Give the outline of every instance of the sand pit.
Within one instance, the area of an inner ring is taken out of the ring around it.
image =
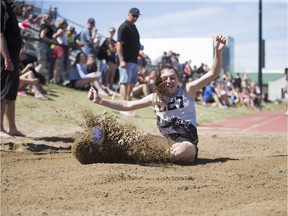
[[[80,164],[72,154],[72,145],[80,137],[81,133],[67,133],[68,127],[65,131],[57,130],[51,138],[38,133],[38,136],[13,139],[2,139],[1,146],[1,214],[6,216],[19,215],[35,216],[44,215],[65,215],[69,216],[90,215],[155,215],[159,216],[170,215],[251,215],[256,216],[287,215],[287,141],[286,136],[279,136],[254,134],[220,133],[207,132],[199,134],[199,158],[196,164],[189,166],[184,166],[167,163],[143,163],[135,161],[116,163],[94,163],[87,165]]]

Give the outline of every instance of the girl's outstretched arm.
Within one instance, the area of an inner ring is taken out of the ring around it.
[[[96,88],[93,87],[92,86],[88,92],[88,96],[87,94],[88,99],[94,103],[110,108],[115,110],[124,111],[129,111],[137,109],[144,108],[150,106],[152,106],[152,102],[153,94],[151,94],[139,100],[130,101],[118,100],[114,100],[102,98],[99,96],[98,91]]]

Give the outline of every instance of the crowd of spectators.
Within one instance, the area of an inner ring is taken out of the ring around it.
[[[75,27],[69,24],[67,20],[61,18],[57,18],[58,14],[57,8],[51,9],[46,13],[35,15],[33,5],[27,5],[23,2],[19,2],[15,10],[21,20],[19,23],[25,43],[26,64],[33,63],[33,67],[37,68],[37,72],[41,78],[41,86],[47,83],[55,83],[78,89],[87,89],[90,85],[94,85],[102,95],[111,96],[119,95],[119,87],[118,82],[119,77],[117,53],[116,53],[114,36],[116,31],[114,27],[109,27],[107,37],[98,34],[95,21],[92,17],[87,21],[86,26],[81,32],[76,32]],[[204,106],[218,107],[224,109],[234,106],[244,106],[250,109],[261,109],[261,104],[262,98],[259,86],[254,82],[250,82],[245,74],[242,78],[238,73],[234,76],[224,72],[223,75],[208,85],[197,93],[197,101]],[[138,60],[139,70],[138,77],[138,81],[132,92],[132,96],[137,97],[143,97],[154,91],[154,76],[156,67],[145,53],[144,46],[141,44]],[[197,79],[209,71],[209,66],[203,62],[200,66],[192,65],[193,60],[188,60],[182,63],[178,61],[180,54],[170,50],[171,51],[163,51],[160,64],[169,64],[174,66],[179,71],[180,79],[182,83]],[[97,56],[101,49],[105,49],[107,52],[104,57]],[[35,77],[35,69],[33,79],[40,79]],[[47,98],[44,94],[41,98]]]
[[[204,89],[201,100],[201,104],[205,106],[209,105],[213,106],[217,106],[224,109],[228,108],[232,106],[244,106],[250,109],[255,109],[260,111],[262,107],[262,95],[259,86],[253,81],[251,82],[245,73],[242,78],[237,72],[236,76],[232,76],[231,74],[223,73],[222,77],[219,77],[216,81],[212,83]]]
[[[255,81],[251,81],[245,73],[242,78],[238,72],[235,76],[229,73],[223,72],[221,76],[217,79],[198,92],[197,93],[197,100],[201,105],[205,106],[218,107],[222,109],[227,109],[231,107],[243,106],[249,109],[260,110],[262,109],[262,103],[263,99],[259,85]],[[161,58],[161,64],[170,64],[177,68],[179,72],[180,77],[183,84],[192,80],[196,80],[208,72],[210,68],[207,64],[203,63],[197,67],[195,64],[192,68],[192,60],[187,60],[186,62],[182,63],[179,62],[179,58],[180,54],[178,54],[170,50],[169,52],[164,51]]]

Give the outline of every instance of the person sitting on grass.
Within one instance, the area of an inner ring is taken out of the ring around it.
[[[217,94],[216,89],[217,85],[215,81],[213,81],[208,85],[207,85],[204,91],[202,101],[203,99],[202,105],[207,106],[209,104],[211,104],[212,108],[213,107],[219,106],[217,107],[224,109],[228,108],[228,106],[222,104],[222,100],[224,100],[224,99],[221,94],[219,95]]]
[[[218,77],[220,73],[222,65],[222,52],[226,42],[226,38],[222,35],[217,35],[215,39],[215,53],[212,67],[209,71],[198,79],[184,84],[180,87],[180,81],[178,71],[172,66],[164,66],[156,71],[155,82],[155,93],[152,93],[142,99],[130,101],[118,100],[112,100],[101,98],[98,93],[97,89],[91,87],[87,95],[88,99],[92,102],[106,107],[121,111],[128,111],[142,108],[152,106],[155,110],[157,117],[157,125],[160,132],[163,136],[176,142],[169,149],[172,162],[184,164],[189,164],[196,161],[198,153],[197,143],[198,143],[195,103],[196,92]]]
[[[153,71],[149,72],[147,69],[140,65],[138,65],[138,76],[136,85],[133,87],[132,94],[135,97],[140,97],[146,96],[152,93],[154,88],[154,78],[155,72]]]
[[[83,52],[79,52],[76,56],[76,58],[74,64],[68,70],[70,82],[70,86],[73,88],[78,89],[82,89],[87,87],[90,85],[94,86],[99,89],[100,94],[105,96],[109,95],[104,91],[100,85],[99,80],[101,76],[101,73],[96,71],[88,71],[88,68],[91,63],[92,65],[93,57],[89,56],[86,62],[86,57],[84,53]]]
[[[38,99],[44,100],[48,100],[48,97],[43,90],[44,90],[41,85],[38,78],[36,78],[31,70],[25,72],[20,76],[19,91],[23,91],[27,88],[25,87],[31,86],[32,88],[32,92],[34,93],[34,97]]]
[[[43,87],[41,83],[39,78],[35,76],[37,76],[37,72],[34,67],[32,63],[28,63],[26,66],[22,65],[22,63],[24,59],[25,53],[23,49],[22,48],[19,54],[20,66],[21,71],[20,72],[20,80],[18,90],[19,92],[26,90],[27,87],[32,87],[32,92],[34,93],[34,97],[38,99],[44,100],[48,100],[47,92],[46,91]]]

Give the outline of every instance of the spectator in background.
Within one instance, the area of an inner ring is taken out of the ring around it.
[[[161,58],[161,62],[163,65],[172,64],[172,62],[170,56],[166,53],[168,52],[164,51],[162,57]]]
[[[68,26],[66,29],[66,36],[68,41],[68,45],[67,54],[64,61],[65,61],[66,65],[65,72],[71,65],[71,63],[75,57],[79,48],[80,48],[75,41],[76,31],[75,32],[75,27],[71,26]],[[68,75],[67,72],[66,75]]]
[[[204,63],[201,63],[200,67],[197,68],[196,73],[198,76],[198,78],[204,75],[206,72],[204,69]]]
[[[251,95],[251,101],[252,99],[254,108],[258,110],[259,111],[261,111],[262,107],[262,96],[260,88],[254,80],[251,84],[251,92],[250,97]]]
[[[38,78],[35,77],[33,71],[28,68],[24,68],[21,72],[20,79],[19,88],[18,88],[20,92],[26,90],[26,87],[32,87],[32,92],[34,93],[34,97],[38,99],[44,100],[48,100],[48,98],[44,91]]]
[[[56,6],[53,10],[52,10],[51,6],[49,10],[49,15],[51,16],[53,25],[55,25],[55,23],[57,19],[58,15],[58,10]]]
[[[32,92],[34,95],[34,97],[39,99],[46,100],[48,99],[46,90],[44,89],[42,85],[44,77],[42,75],[38,73],[34,67],[33,63],[27,63],[26,59],[25,58],[25,53],[23,48],[22,48],[19,54],[20,66],[20,71],[21,69],[20,76],[20,83],[18,89],[19,92],[22,92],[26,90],[26,87],[32,87]],[[45,80],[44,83],[45,85]]]
[[[226,82],[220,82],[217,86],[215,90],[220,101],[223,106],[224,104],[224,107],[218,106],[221,108],[228,108],[230,105],[228,93],[227,87],[225,83]]]
[[[27,32],[27,30],[29,26],[27,23],[23,21],[24,22],[19,22],[18,24],[20,29],[20,33],[21,37],[22,37],[26,36]]]
[[[130,8],[126,21],[122,23],[118,29],[117,46],[117,52],[120,66],[119,67],[120,79],[119,84],[121,85],[120,88],[121,100],[131,101],[131,93],[136,83],[137,83],[138,69],[137,59],[139,54],[140,46],[140,36],[135,24],[137,20],[140,15],[139,9],[135,8]],[[121,114],[128,116],[135,116],[135,113],[131,112],[121,112]]]
[[[75,27],[71,26],[68,26],[66,29],[66,35],[68,42],[69,47],[72,49],[78,48],[77,47],[75,41],[75,35],[76,37],[75,33],[76,35]]]
[[[32,5],[28,5],[24,3],[21,7],[21,16],[24,18],[28,18],[28,17],[32,12],[33,14],[34,8],[34,6]]]
[[[193,61],[189,60],[184,63],[184,67],[183,71],[184,71],[183,75],[185,75],[185,82],[191,82],[193,80],[192,77],[192,76],[194,72],[191,66],[191,62]]]
[[[98,53],[99,52],[102,40],[102,37],[99,33],[98,35],[98,31],[96,28],[95,33],[95,37],[93,43],[94,51],[97,55]],[[102,61],[98,61],[98,60],[96,57],[97,63],[97,67],[100,68],[102,67]]]
[[[53,55],[52,55],[55,61],[54,66],[52,79],[49,81],[52,83],[62,83],[65,79],[66,63],[65,61],[67,53],[68,47],[68,39],[65,32],[68,25],[66,20],[62,19],[58,21],[58,28],[56,32],[53,36],[57,42],[59,44],[54,48],[53,53]]]
[[[46,81],[49,81],[50,79],[49,69],[52,57],[51,43],[52,44],[57,44],[55,40],[54,42],[53,36],[54,32],[52,25],[52,17],[48,14],[44,14],[41,21],[39,37],[40,40],[38,50],[38,56],[37,54],[38,59],[38,63],[41,64],[41,68],[40,73],[44,76],[45,76]]]
[[[154,76],[155,78],[155,70],[153,70],[150,72],[144,67],[141,65],[139,65],[138,76],[138,81],[136,85],[134,87],[132,92],[133,96],[140,97],[146,96],[152,93],[154,89],[155,85]]]
[[[103,43],[107,54],[105,59],[106,63],[106,68],[104,82],[109,89],[110,87],[111,91],[113,88],[115,73],[117,66],[116,44],[116,42],[113,38],[116,30],[115,29],[114,27],[110,27],[108,30],[108,36]]]
[[[233,80],[232,78],[232,83],[234,88],[238,87],[241,93],[242,89],[242,80],[239,73],[237,73],[235,77],[234,78]]]
[[[197,73],[197,67],[198,66],[194,65],[192,70],[193,70],[192,76],[192,80],[197,80],[199,77]]]
[[[185,72],[187,76],[191,77],[193,72],[193,70],[191,66],[192,61],[190,60],[189,60],[185,62],[184,65],[184,72]]]
[[[87,69],[87,74],[97,72],[98,70],[98,68],[96,62],[96,58],[94,54],[89,54],[87,58],[87,63],[86,61]]]
[[[93,54],[96,55],[95,49],[94,46],[94,40],[96,37],[97,30],[95,27],[95,21],[93,18],[89,18],[87,22],[86,29],[81,32],[80,37],[81,44],[83,45],[81,48],[83,52],[86,56],[86,58],[89,54]]]
[[[241,80],[242,80],[241,84],[241,88],[244,89],[245,88],[249,88],[249,79],[247,75],[248,74],[244,74]]]
[[[172,53],[171,58],[171,63],[173,67],[175,67],[176,70],[181,71],[181,68],[179,64],[179,60],[177,54],[176,53]]]
[[[98,90],[100,95],[101,94],[103,96],[113,95],[113,97],[115,96],[119,96],[120,98],[120,94],[116,92],[110,88],[106,86],[99,80],[98,83],[95,84],[95,86]],[[96,62],[96,58],[94,54],[90,54],[87,58],[87,64],[86,62],[87,68],[87,73],[95,73],[95,71],[98,71],[98,67]],[[98,72],[96,73],[100,73],[102,72]]]
[[[241,97],[241,104],[248,108],[249,109],[251,109],[255,106],[254,105],[253,101],[251,97],[251,92],[249,88],[245,87],[243,87]]]
[[[217,93],[215,89],[217,86],[216,82],[214,81],[213,81],[209,84],[211,85],[207,85],[204,91],[203,96],[203,100],[202,105],[206,106],[207,104],[211,104],[212,106],[213,107],[218,106],[220,108],[225,109],[229,108],[227,106],[222,104],[221,101],[222,98],[219,98]]]
[[[74,41],[77,46],[77,48],[78,46],[81,51],[82,51],[82,46],[83,48],[84,44],[85,43],[81,42],[81,33],[83,32],[78,32],[80,33],[75,33]]]
[[[139,54],[137,58],[137,63],[139,67],[139,65],[143,68],[147,67],[146,66],[146,58],[148,58],[148,57],[144,52],[144,47],[145,46],[141,45],[140,46]]]
[[[19,77],[19,54],[21,49],[22,43],[22,39],[20,34],[20,30],[18,24],[17,18],[13,10],[13,4],[14,0],[1,0],[1,28],[0,39],[1,47],[0,45],[1,57],[1,118],[0,133],[0,137],[26,136],[17,129],[15,120],[16,102],[19,83],[20,78]],[[8,121],[8,130],[4,130],[4,121],[3,121],[5,114]]]
[[[72,88],[81,89],[89,87],[89,85],[91,85],[97,88],[99,92],[100,95],[104,96],[108,96],[108,94],[101,86],[99,82],[100,76],[101,78],[101,73],[96,71],[91,71],[93,67],[89,67],[92,65],[95,63],[95,56],[92,54],[89,55],[86,61],[86,57],[83,52],[79,52],[76,56],[75,62],[69,70],[70,85]],[[89,71],[88,72],[88,67],[91,70]]]
[[[232,85],[231,94],[231,105],[234,106],[240,105],[241,107],[242,103],[242,94],[239,87],[233,87]]]
[[[286,107],[287,110],[288,104],[288,68],[286,68],[285,67],[284,72],[286,79],[286,83],[284,87],[283,86],[282,91],[284,95]],[[285,115],[288,115],[288,111],[287,112],[286,110]]]
[[[204,63],[201,63],[200,67],[197,68],[197,65],[195,68],[195,79],[199,79],[201,77],[206,73],[205,68],[206,68]],[[206,103],[205,102],[204,100],[203,102],[203,96],[205,89],[205,87],[203,87],[202,90],[199,90],[200,94],[199,94],[201,98],[201,94],[202,96],[202,102]]]
[[[33,27],[36,25],[37,25],[37,20],[38,20],[37,16],[32,13],[31,14],[30,13],[28,17],[25,21],[25,24],[26,22],[28,26]]]

